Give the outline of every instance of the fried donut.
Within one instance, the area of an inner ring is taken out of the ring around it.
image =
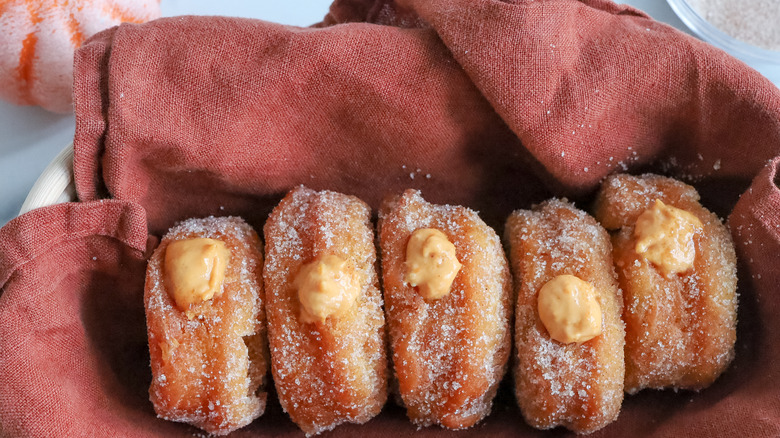
[[[170,229],[154,252],[148,264],[144,297],[152,373],[153,377],[149,391],[150,397],[158,416],[167,420],[189,423],[215,435],[223,435],[248,424],[264,412],[266,401],[265,387],[268,364],[261,276],[262,264],[261,244],[257,235],[243,220],[235,217],[210,218],[185,220]]]
[[[701,206],[698,194],[694,188],[674,179],[650,174],[641,176],[615,175],[607,178],[597,196],[594,215],[612,233],[613,253],[624,301],[623,317],[626,324],[626,391],[633,393],[645,388],[673,388],[698,390],[711,384],[726,368],[733,358],[736,335],[736,258],[731,236],[718,217]],[[648,216],[665,212],[685,218],[696,227],[687,237],[674,230],[666,230],[666,238],[679,238],[684,245],[677,249],[665,247],[659,243],[661,261],[653,261],[652,253],[639,253],[648,247],[637,230],[649,229],[644,222]],[[672,249],[690,254],[689,260],[671,256]],[[665,267],[669,262],[677,259],[687,262],[676,269]]]
[[[623,399],[624,359],[624,327],[620,320],[621,299],[612,264],[609,235],[593,218],[564,200],[553,199],[534,207],[533,211],[519,210],[512,213],[506,222],[505,233],[517,296],[516,310],[514,383],[517,402],[527,423],[539,429],[546,429],[561,425],[577,433],[591,433],[617,419]]]
[[[511,322],[512,314],[511,277],[500,241],[494,230],[486,225],[474,211],[462,207],[432,205],[425,201],[417,190],[408,190],[401,195],[385,200],[379,212],[379,235],[386,309],[394,368],[401,399],[412,422],[419,426],[437,424],[454,430],[470,427],[489,414],[498,385],[505,372],[511,348]],[[437,271],[435,266],[448,266],[447,272]],[[434,262],[425,267],[426,256]],[[422,256],[417,264],[414,254]]]
[[[376,251],[369,207],[357,198],[329,191],[316,192],[301,186],[291,191],[272,212],[264,228],[267,255],[264,274],[273,377],[281,406],[308,436],[329,430],[344,422],[364,423],[379,413],[387,399],[387,363],[382,300],[376,272]]]

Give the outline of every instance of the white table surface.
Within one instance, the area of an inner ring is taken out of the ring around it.
[[[0,226],[17,215],[29,191],[40,174],[59,152],[72,141],[75,125],[74,115],[65,116],[53,114],[36,107],[23,107],[0,101]],[[243,0],[221,0],[216,2],[205,0],[162,0],[162,12],[165,17],[185,14],[242,16],[262,19],[285,24],[304,26],[320,21],[326,14],[332,0],[293,0],[286,2],[271,1],[263,2],[250,2]],[[664,0],[626,0],[618,2],[630,4],[644,11],[654,18],[690,33]],[[776,84],[780,85],[780,70],[760,71]]]

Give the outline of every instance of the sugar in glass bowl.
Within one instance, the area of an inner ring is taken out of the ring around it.
[[[780,67],[780,15],[780,0],[667,0],[670,6],[680,18],[697,36],[713,45],[726,51],[735,57],[749,64],[768,67]],[[739,7],[737,14],[727,8],[731,7]],[[753,12],[744,8],[757,8]],[[719,24],[721,29],[715,26]]]

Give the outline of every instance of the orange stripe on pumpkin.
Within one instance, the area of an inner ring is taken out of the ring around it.
[[[22,86],[20,88],[20,103],[27,104],[33,104],[30,89],[33,78],[33,62],[35,55],[37,40],[35,33],[29,33],[23,40],[19,58],[19,62],[16,73]]]
[[[79,22],[75,17],[73,13],[71,13],[67,22],[67,26],[71,36],[70,39],[73,44],[76,48],[80,47],[85,39],[85,37],[81,30],[81,26]]]
[[[22,104],[26,104],[30,105],[35,103],[32,98],[31,91],[32,84],[35,79],[34,75],[33,66],[36,54],[38,38],[35,32],[30,32],[22,42],[22,46],[19,56],[19,62],[16,71],[17,78],[20,85],[19,88],[18,102]],[[40,23],[42,19],[39,13],[41,5],[29,2],[25,4],[31,24],[36,25]]]
[[[123,8],[112,1],[106,1],[103,7],[103,11],[107,13],[112,19],[122,22],[126,22],[138,24],[145,22],[145,19],[140,17],[136,17],[130,12],[125,8]]]
[[[30,20],[31,24],[36,25],[42,22],[43,19],[40,17],[39,13],[43,6],[39,3],[28,2],[26,5],[27,10],[30,16]]]

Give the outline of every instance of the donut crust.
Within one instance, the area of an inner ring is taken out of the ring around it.
[[[624,327],[620,319],[621,299],[612,263],[610,242],[607,232],[591,217],[564,200],[553,199],[534,207],[533,211],[519,210],[512,213],[506,223],[505,236],[517,292],[514,377],[516,398],[526,422],[535,428],[544,429],[563,426],[577,433],[590,433],[607,425],[617,418],[623,401],[624,357]],[[555,277],[564,274],[574,275],[594,286],[602,311],[602,334],[586,342],[566,344],[551,339],[539,316],[537,308],[538,293],[542,286]]]
[[[234,217],[210,218],[192,219],[179,223],[168,231],[151,257],[147,269],[144,297],[152,373],[152,382],[149,390],[150,398],[159,417],[172,421],[189,423],[215,435],[223,435],[248,424],[264,413],[267,395],[265,391],[268,360],[263,303],[261,242],[254,230],[241,219]],[[166,289],[163,273],[166,248],[171,242],[189,238],[210,238],[223,241],[231,252],[221,292],[211,300],[191,306],[195,315],[191,320],[178,308]]]
[[[634,393],[644,388],[670,388],[699,390],[708,386],[725,370],[733,358],[736,335],[737,284],[735,252],[730,234],[718,217],[700,205],[698,193],[693,187],[671,178],[648,174],[638,177],[623,174],[607,177],[598,194],[594,209],[596,218],[612,233],[613,253],[624,300],[624,320],[626,324],[626,392]],[[635,251],[634,225],[638,216],[657,199],[695,215],[703,223],[703,230],[694,236],[696,255],[693,268],[687,272],[666,276]]]
[[[427,203],[416,190],[408,190],[401,195],[386,199],[379,211],[379,236],[388,326],[394,367],[400,397],[411,421],[419,426],[439,425],[452,429],[462,429],[472,426],[489,414],[499,383],[505,373],[511,347],[511,330],[512,308],[511,277],[500,240],[493,229],[484,224],[475,212],[460,206],[440,206]],[[443,232],[455,246],[457,258],[462,265],[447,296],[437,300],[426,301],[416,289],[404,282],[406,245],[411,234],[419,228],[435,228]]]
[[[263,274],[267,293],[267,309],[273,378],[281,406],[290,417],[308,436],[330,430],[344,422],[363,424],[379,413],[387,399],[387,358],[381,295],[376,272],[376,252],[369,207],[358,198],[329,191],[316,192],[301,186],[289,193],[272,212],[264,228],[267,258]],[[300,321],[301,307],[293,280],[303,265],[324,254],[337,255],[353,264],[359,275],[361,291],[354,306],[337,317],[331,316],[323,321],[304,323]]]

